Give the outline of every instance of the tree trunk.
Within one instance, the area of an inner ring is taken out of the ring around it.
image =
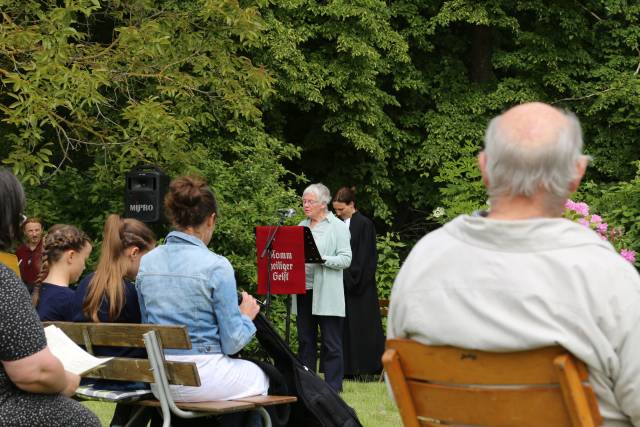
[[[472,41],[471,48],[471,63],[470,76],[472,81],[479,84],[488,82],[492,77],[491,60],[491,31],[490,27],[482,25],[477,25],[472,27],[471,32]]]

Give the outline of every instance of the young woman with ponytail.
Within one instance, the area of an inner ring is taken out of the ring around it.
[[[113,214],[108,216],[104,226],[100,256],[96,270],[81,281],[75,293],[72,306],[73,322],[140,323],[141,319],[137,293],[134,284],[142,256],[155,247],[156,240],[152,231],[143,223],[135,219],[124,219],[117,215]],[[132,357],[146,357],[145,349],[95,346],[94,351],[95,356]],[[82,385],[93,384],[94,387],[111,390],[128,390],[141,388],[141,384],[128,382],[83,379]],[[110,426],[128,425],[134,407],[117,404]],[[155,410],[140,417],[131,425],[135,427],[147,426],[148,417],[153,417]],[[156,418],[152,425],[158,422]]]
[[[85,262],[91,252],[92,246],[89,239],[82,231],[71,225],[57,224],[51,228],[45,237],[44,242],[42,264],[42,270],[32,292],[32,304],[36,309],[41,321],[72,321],[72,300],[75,292],[69,288],[69,284],[74,283],[78,280],[85,268]]]
[[[83,279],[76,290],[73,306],[73,321],[84,322],[140,323],[140,312],[137,295],[134,284],[142,256],[155,247],[156,240],[152,231],[143,223],[135,219],[124,219],[112,213],[107,219],[104,226],[104,232],[99,261],[95,272]],[[101,352],[100,356],[124,356],[124,354],[108,354]]]

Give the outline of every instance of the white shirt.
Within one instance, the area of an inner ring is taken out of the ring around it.
[[[497,351],[523,350],[558,344],[563,346],[589,366],[591,382],[598,399],[605,426],[640,426],[640,278],[634,267],[617,254],[611,245],[588,228],[565,219],[536,219],[516,221],[501,221],[479,217],[461,216],[421,239],[411,252],[398,275],[392,291],[387,334],[388,338],[404,337],[433,345],[449,345],[480,350]]]

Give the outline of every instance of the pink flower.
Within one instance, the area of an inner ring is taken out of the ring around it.
[[[581,218],[577,220],[578,223],[584,226],[589,227],[589,223],[586,219],[582,218]]]
[[[597,214],[593,214],[590,219],[591,222],[595,224],[598,224],[602,222],[602,218],[598,215]]]
[[[636,257],[636,252],[632,250],[623,249],[620,251],[620,255],[626,260],[631,263],[635,263]]]
[[[584,202],[575,202],[569,199],[565,202],[565,207],[566,209],[577,213],[583,216],[588,216],[589,214],[589,206]]]
[[[606,223],[601,223],[597,225],[597,231],[600,233],[606,233],[608,228],[608,224]]]
[[[576,203],[575,206],[574,210],[578,213],[584,216],[588,216],[589,214],[589,206],[584,202],[578,202],[580,203]]]
[[[567,199],[565,203],[565,207],[566,209],[574,211],[576,203],[569,199]]]

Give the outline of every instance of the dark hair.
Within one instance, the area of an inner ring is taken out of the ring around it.
[[[111,322],[118,317],[125,303],[125,291],[122,281],[127,271],[127,261],[124,255],[126,249],[136,247],[141,251],[148,251],[154,247],[156,241],[155,236],[148,226],[138,220],[129,218],[123,219],[115,214],[110,214],[105,223],[100,257],[96,271],[89,284],[87,292],[83,302],[83,314],[94,322],[99,323],[98,312],[102,303],[106,298],[108,305],[108,317]]]
[[[165,198],[164,203],[166,215],[176,227],[181,228],[197,226],[201,225],[210,214],[217,213],[217,205],[215,197],[212,191],[207,185],[203,178],[195,177],[185,176],[174,179],[170,184],[168,193]]]
[[[17,240],[21,237],[21,214],[25,206],[25,198],[22,186],[13,173],[4,167],[0,167],[0,250],[7,250],[11,247],[13,242]]]
[[[27,224],[32,223],[36,223],[40,224],[42,228],[44,228],[44,224],[42,220],[40,218],[36,217],[28,217],[23,223],[22,221],[21,228],[24,233],[24,229]]]
[[[333,200],[335,202],[339,202],[348,204],[351,203],[356,204],[355,192],[355,187],[347,188],[349,187],[341,187],[335,194]]]
[[[41,284],[48,273],[49,265],[58,262],[64,253],[69,250],[80,251],[91,242],[86,234],[74,226],[63,224],[55,224],[48,232],[44,238],[41,270],[32,293],[32,306],[37,307],[40,296]]]

